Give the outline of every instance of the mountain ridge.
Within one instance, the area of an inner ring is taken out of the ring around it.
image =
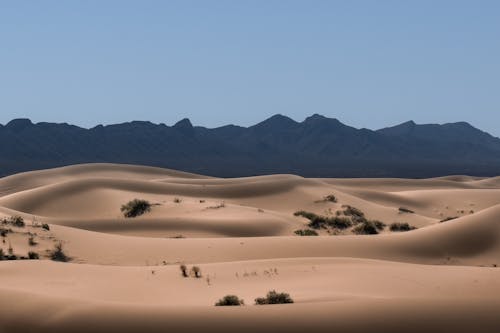
[[[411,120],[397,125],[376,130],[360,129],[343,124],[337,119],[314,114],[299,122],[279,113],[252,126],[244,127],[230,124],[214,128],[194,126],[187,117],[171,126],[144,121],[136,121],[96,126],[88,129],[65,123],[34,122],[25,118],[12,120],[5,125],[0,125],[0,177],[18,172],[81,163],[103,162],[137,164],[165,167],[222,177],[245,176],[273,173],[293,173],[310,177],[403,177],[418,178],[462,174],[477,176],[491,176],[500,174],[500,139],[465,122],[438,124],[417,124]]]

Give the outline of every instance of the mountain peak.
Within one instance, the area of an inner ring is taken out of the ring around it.
[[[194,128],[191,122],[188,118],[184,118],[176,123],[173,127],[175,129],[180,132],[184,134],[190,135],[194,133]]]
[[[33,124],[30,119],[26,118],[17,118],[19,119],[14,119],[7,123],[5,127],[8,129],[15,131],[20,131],[24,129],[33,125]]]
[[[293,127],[297,125],[298,123],[294,120],[286,116],[279,114],[275,114],[269,118],[251,127],[258,128],[263,128],[267,129],[274,130]]]

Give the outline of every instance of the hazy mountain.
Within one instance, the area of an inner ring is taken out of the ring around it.
[[[487,176],[500,174],[500,140],[463,122],[440,125],[432,124],[418,125],[411,121],[396,126],[378,130],[358,129],[345,125],[338,120],[315,114],[299,123],[283,115],[277,115],[248,128],[231,125],[210,129],[191,125],[190,119],[184,119],[172,126],[141,121],[102,126],[86,129],[64,123],[33,123],[28,119],[15,119],[4,126],[0,125],[0,176],[23,171],[86,162],[107,162],[140,164],[166,167],[218,176],[238,176],[271,173],[293,173],[306,176],[329,177],[427,177],[454,174],[465,174]]]

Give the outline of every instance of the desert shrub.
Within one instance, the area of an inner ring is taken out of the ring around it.
[[[9,232],[13,232],[12,231],[11,229],[4,228],[0,228],[0,236],[5,237],[6,237]]]
[[[5,258],[5,254],[3,249],[1,247],[0,250],[0,260],[4,260]]]
[[[301,230],[296,230],[293,232],[297,235],[302,236],[318,236],[318,234],[315,230],[307,229],[303,229]]]
[[[368,221],[358,224],[352,231],[353,233],[361,235],[369,235],[378,234],[380,229],[381,231],[385,225],[382,222],[374,220],[376,221]]]
[[[440,222],[443,223],[441,222],[445,222],[459,218],[456,216],[453,217],[446,217],[446,218],[441,220]]]
[[[28,252],[28,258],[33,260],[35,259],[39,259],[39,257],[38,253],[34,252],[35,251],[32,251]]]
[[[300,216],[310,220],[312,220],[316,217],[320,217],[318,215],[314,213],[301,210],[294,213],[295,216]]]
[[[32,235],[31,235],[28,240],[29,245],[31,246],[35,246],[39,243],[37,243],[34,236]]]
[[[19,227],[25,227],[25,223],[23,218],[20,216],[11,216],[8,221],[8,223],[14,226]]]
[[[123,212],[124,216],[128,218],[135,217],[142,215],[147,212],[151,211],[151,205],[148,201],[140,199],[134,199],[121,207],[121,211]]]
[[[399,222],[395,222],[390,225],[390,230],[394,232],[403,232],[413,230],[417,228],[413,226],[412,226],[407,223]]]
[[[343,213],[345,216],[349,216],[351,217],[351,221],[355,224],[362,223],[366,222],[367,220],[364,214],[361,210],[358,209],[349,205],[343,205],[342,207],[344,208]]]
[[[50,231],[50,228],[48,224],[44,223],[43,225],[42,223],[42,228],[48,231],[49,229]]]
[[[206,208],[208,209],[217,209],[224,208],[225,206],[225,202],[221,202],[220,204],[214,206],[210,206]]]
[[[244,301],[241,299],[240,299],[235,295],[226,295],[216,303],[215,302],[215,306],[237,306],[244,305]]]
[[[413,213],[415,212],[409,209],[404,207],[400,207],[399,210],[400,213]]]
[[[337,199],[335,195],[331,194],[329,195],[328,195],[324,197],[324,201],[326,201],[336,203],[337,201]]]
[[[201,276],[201,269],[197,266],[193,266],[191,269],[192,274],[197,278],[201,278],[202,274]]]
[[[187,270],[187,266],[183,264],[182,263],[179,267],[182,273],[183,277],[187,277],[189,276]]]
[[[175,197],[173,201],[175,203],[181,203],[182,201],[183,200],[177,197]]]
[[[56,244],[54,250],[52,251],[50,256],[52,260],[57,261],[63,262],[67,262],[71,259],[64,253],[62,242],[60,242]]]
[[[352,222],[349,218],[337,216],[333,217],[326,220],[326,224],[327,224],[332,227],[340,229],[344,229],[348,228],[352,226]]]
[[[267,293],[266,297],[260,297],[255,299],[255,303],[256,305],[277,304],[283,304],[294,303],[294,302],[288,293],[279,293],[274,290],[272,290]]]

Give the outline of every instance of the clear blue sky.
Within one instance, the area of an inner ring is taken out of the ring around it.
[[[145,0],[127,1],[0,1],[0,124],[17,117],[28,117],[35,121],[69,122],[85,127],[134,120],[147,120],[171,124],[187,116],[196,124],[211,127],[229,123],[251,125],[273,114],[282,113],[300,121],[310,114],[321,113],[357,127],[378,128],[412,119],[419,123],[439,123],[465,120],[495,135],[500,136],[500,1],[422,1],[313,1],[268,0],[258,1],[149,1]]]

